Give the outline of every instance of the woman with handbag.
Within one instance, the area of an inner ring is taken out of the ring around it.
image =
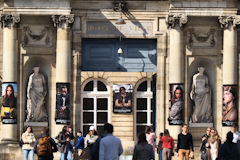
[[[173,139],[170,135],[168,129],[165,129],[164,131],[164,135],[161,139],[163,151],[162,152],[162,160],[171,160],[171,156],[172,157],[174,152],[173,151],[174,147],[174,143]]]

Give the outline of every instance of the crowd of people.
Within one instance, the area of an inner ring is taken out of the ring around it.
[[[89,132],[84,139],[81,131],[77,132],[76,143],[72,128],[69,126],[64,126],[59,134],[55,138],[57,142],[49,136],[49,128],[44,127],[38,139],[35,138],[31,127],[27,127],[25,132],[22,135],[22,139],[23,143],[22,147],[24,158],[24,160],[28,160],[28,157],[33,160],[35,152],[37,155],[39,160],[54,160],[53,152],[60,152],[61,156],[60,160],[84,159],[93,160],[118,160],[123,151],[121,140],[113,135],[113,125],[107,122],[104,126],[104,133],[99,136],[96,129],[93,125],[89,127]],[[159,140],[156,146],[156,141],[157,137],[153,130],[150,126],[146,126],[145,131],[138,135],[138,141],[134,148],[132,160],[153,160],[158,158],[160,160],[171,160],[175,152],[179,160],[184,160],[194,159],[193,135],[188,131],[188,125],[184,124],[182,127],[182,131],[178,136],[176,148],[174,142],[174,140],[167,128],[164,132],[159,134]],[[202,141],[200,149],[201,153],[201,160],[240,160],[240,149],[237,143],[240,143],[240,132],[237,131],[237,126],[233,125],[231,131],[227,133],[225,142],[221,144],[221,139],[216,129],[207,127],[206,132],[202,137]],[[158,152],[158,157],[155,157],[155,152]]]

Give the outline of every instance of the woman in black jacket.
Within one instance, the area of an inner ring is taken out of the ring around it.
[[[145,133],[140,133],[138,137],[138,144],[135,145],[134,151],[133,158],[132,160],[152,160],[154,159],[154,155],[153,150],[151,145],[147,143],[146,137]]]

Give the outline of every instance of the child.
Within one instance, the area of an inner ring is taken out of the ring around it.
[[[162,145],[161,138],[163,137],[163,133],[161,132],[159,136],[159,140],[157,148],[157,152],[159,155],[159,160],[162,160]]]

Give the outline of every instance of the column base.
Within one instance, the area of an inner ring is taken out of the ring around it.
[[[15,142],[13,141],[17,142],[18,138],[17,135],[17,131],[18,129],[17,124],[2,124],[1,127],[1,139],[2,137],[1,141],[6,141]]]
[[[0,159],[3,160],[10,160],[19,159],[23,159],[23,155],[22,150],[18,143],[15,141],[16,142],[10,141],[1,141],[0,144]]]

